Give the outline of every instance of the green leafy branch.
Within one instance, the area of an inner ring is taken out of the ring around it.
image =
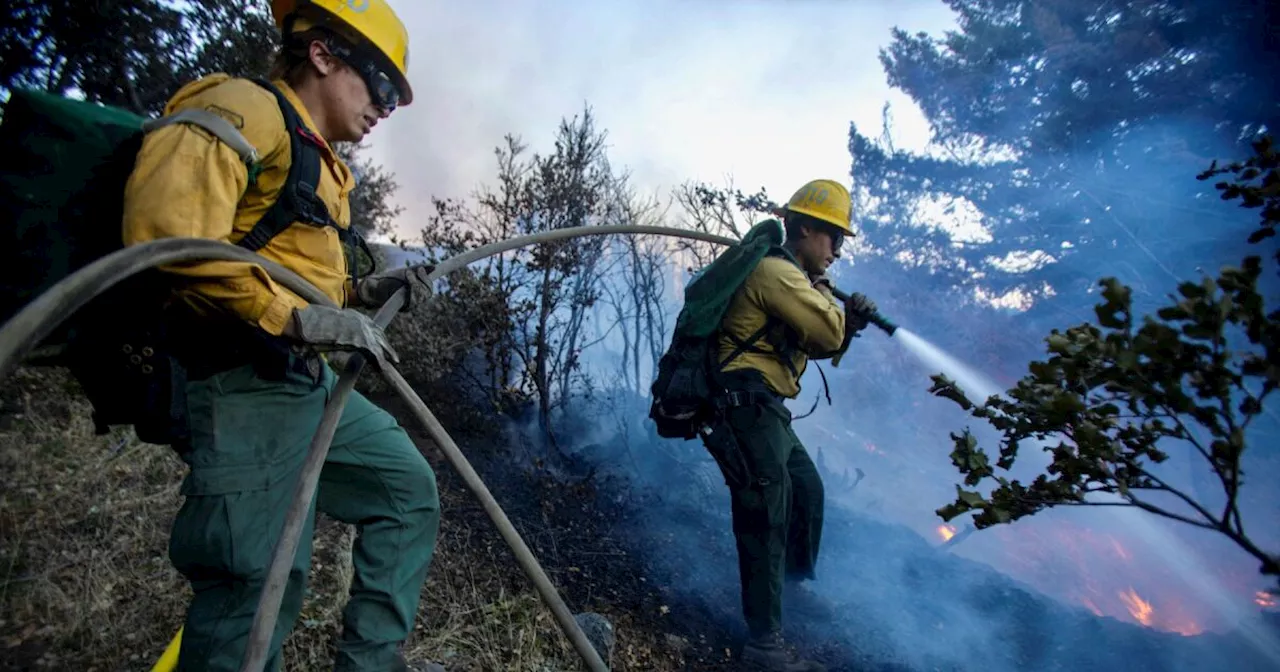
[[[952,400],[1003,435],[995,464],[968,429],[952,436],[955,446],[950,459],[965,479],[955,501],[936,510],[946,522],[971,511],[977,529],[1015,520],[1058,505],[1132,506],[1163,517],[1221,533],[1260,561],[1262,573],[1280,575],[1280,556],[1263,550],[1248,537],[1237,501],[1245,478],[1241,465],[1248,427],[1264,412],[1264,402],[1280,385],[1280,311],[1267,312],[1257,284],[1263,270],[1260,256],[1248,256],[1239,267],[1225,267],[1217,277],[1182,283],[1168,305],[1139,320],[1133,316],[1130,289],[1111,277],[1101,280],[1103,302],[1095,307],[1097,325],[1085,323],[1047,337],[1048,359],[1030,364],[1028,374],[1003,396],[994,396],[977,406],[946,376],[934,375],[931,393]],[[1236,173],[1236,181],[1217,184],[1225,200],[1242,199],[1244,207],[1262,207],[1262,226],[1249,237],[1254,244],[1273,236],[1280,217],[1280,178],[1276,175],[1277,157],[1268,140],[1256,142],[1254,159],[1201,174]],[[1221,508],[1206,504],[1161,477],[1154,467],[1168,459],[1168,442],[1189,444],[1208,464],[1226,496]],[[1027,484],[997,474],[1012,469],[1020,449],[1029,441],[1045,446],[1053,459],[1044,473]],[[1152,493],[1168,494],[1177,505],[1164,505]],[[975,488],[986,481],[995,484],[987,496]],[[1238,352],[1228,345],[1240,341]]]
[[[1232,182],[1220,181],[1215,184],[1223,200],[1240,199],[1242,208],[1262,208],[1260,215],[1260,227],[1250,235],[1249,242],[1255,244],[1275,235],[1277,225],[1280,221],[1280,153],[1276,149],[1271,136],[1265,136],[1253,143],[1254,156],[1244,162],[1234,162],[1224,167],[1219,167],[1216,161],[1212,162],[1209,169],[1197,175],[1197,179],[1203,181],[1222,174],[1231,173],[1236,177]],[[1277,249],[1275,259],[1280,262],[1280,249]]]

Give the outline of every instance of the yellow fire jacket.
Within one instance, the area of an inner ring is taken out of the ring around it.
[[[172,124],[146,134],[124,193],[123,242],[130,245],[167,237],[202,237],[234,243],[249,232],[276,199],[286,179],[291,162],[290,143],[283,116],[273,93],[250,81],[216,73],[184,86],[167,104],[165,115],[187,108],[204,108],[230,121],[258,151],[263,169],[251,186],[248,168],[234,150],[205,130],[189,124]],[[259,265],[242,262],[210,261],[161,267],[184,280],[178,297],[202,315],[215,311],[236,316],[279,336],[296,308],[307,306],[307,301],[271,280]],[[302,224],[290,227],[257,252],[301,275],[341,306],[351,292],[346,257],[336,229]],[[344,229],[350,226],[349,194],[355,185],[351,171],[325,143],[318,194],[335,221]],[[320,137],[313,120],[292,89],[283,81],[273,82],[297,110],[308,130]]]
[[[745,351],[724,367],[725,372],[750,368],[759,371],[772,391],[789,399],[799,395],[799,378],[804,372],[809,359],[829,358],[841,347],[845,331],[845,313],[843,305],[826,291],[813,288],[805,272],[789,260],[776,257],[767,257],[760,261],[726,311],[718,347],[721,362],[738,347],[731,337],[743,342],[764,325],[771,315],[793,331],[797,341],[790,358],[796,374],[790,370],[776,352],[785,330],[777,326],[753,345],[762,352]]]

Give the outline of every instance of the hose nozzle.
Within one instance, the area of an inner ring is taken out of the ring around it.
[[[875,312],[870,315],[866,316],[869,322],[883,330],[890,336],[894,334],[898,327],[895,323],[882,315],[878,312]]]
[[[863,315],[868,322],[883,330],[888,336],[892,336],[899,326],[877,311],[867,315]],[[838,299],[842,301],[848,301],[851,295],[832,287],[832,294]]]

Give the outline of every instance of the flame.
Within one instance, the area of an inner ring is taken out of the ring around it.
[[[1280,600],[1277,599],[1277,596],[1266,591],[1258,590],[1255,595],[1254,602],[1260,607],[1264,609],[1273,609],[1280,606]]]
[[[1085,606],[1096,616],[1101,617],[1105,615],[1093,602],[1090,598],[1082,598],[1081,602]]]
[[[1187,619],[1182,621],[1166,621],[1159,626],[1168,631],[1175,632],[1184,636],[1192,636],[1200,634],[1204,631],[1203,627],[1193,620]]]
[[[956,529],[954,526],[947,524],[941,524],[936,529],[938,533],[942,538],[944,542],[948,541],[956,535]]]
[[[1154,611],[1150,603],[1142,599],[1132,587],[1119,593],[1119,597],[1125,604],[1128,609],[1131,616],[1138,622],[1145,626],[1151,627],[1152,623],[1152,616]]]
[[[1128,539],[1118,535],[1099,533],[1082,525],[1061,522],[1054,524],[1024,525],[1016,530],[998,529],[991,534],[1002,541],[998,563],[1002,569],[1066,603],[1079,605],[1098,617],[1121,619],[1153,629],[1190,636],[1205,632],[1211,624],[1202,621],[1204,606],[1194,596],[1175,589],[1177,582],[1166,575],[1146,571],[1151,561],[1142,547],[1130,547]],[[1251,587],[1244,595],[1252,597],[1255,587]]]

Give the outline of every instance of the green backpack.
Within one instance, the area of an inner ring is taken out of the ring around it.
[[[214,113],[194,108],[152,121],[121,109],[33,90],[13,89],[0,122],[0,276],[0,321],[5,321],[58,282],[97,259],[122,248],[123,194],[145,133],[173,123],[190,123],[203,127],[236,151],[249,167],[251,181],[260,170],[258,153],[235,127]],[[104,292],[66,321],[41,344],[58,352],[48,363],[68,366],[93,406],[93,418],[99,435],[115,425],[133,425],[141,441],[165,445],[186,439],[185,372],[166,347],[167,333],[161,310],[169,290],[157,270],[136,275]],[[263,79],[256,82],[276,95],[291,139],[292,162],[282,195],[239,245],[255,252],[296,221],[337,228],[344,244],[361,243],[353,231],[338,228],[315,192],[323,160],[316,140],[305,128],[299,115],[277,88]]]
[[[757,224],[736,244],[728,248],[698,274],[685,289],[685,304],[678,316],[669,346],[659,361],[657,375],[651,387],[651,408],[649,416],[655,423],[659,437],[693,439],[709,420],[714,410],[713,399],[727,392],[718,376],[727,364],[753,347],[777,322],[771,318],[751,336],[739,343],[726,359],[717,362],[720,325],[730,304],[748,277],[766,256],[780,256],[795,262],[794,257],[781,246],[784,240],[782,223],[775,219],[768,219]]]

